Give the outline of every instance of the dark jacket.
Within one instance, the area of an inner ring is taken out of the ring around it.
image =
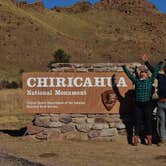
[[[158,79],[158,92],[159,98],[166,98],[166,74],[158,74],[156,78]],[[152,73],[153,73],[155,68],[147,61],[146,60],[145,64],[151,72]]]

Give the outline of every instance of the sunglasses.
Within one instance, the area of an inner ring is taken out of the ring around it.
[[[142,71],[139,73],[149,73],[146,71]]]

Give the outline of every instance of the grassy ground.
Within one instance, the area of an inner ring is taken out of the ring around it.
[[[126,136],[118,136],[113,138],[111,142],[103,142],[89,141],[85,142],[73,141],[43,141],[30,139],[27,137],[22,137],[18,135],[13,135],[13,132],[18,132],[19,129],[31,123],[33,116],[22,112],[22,90],[18,89],[19,90],[1,90],[0,93],[0,152],[3,152],[13,154],[16,156],[25,158],[32,161],[44,163],[44,164],[54,166],[126,166],[130,165],[137,166],[145,166],[149,165],[154,166],[164,166],[166,162],[166,146],[162,146],[152,145],[153,146],[140,145],[136,147],[127,144]]]
[[[31,123],[33,117],[31,114],[27,114],[22,111],[22,91],[21,89],[18,89],[14,90],[0,90],[0,125],[1,129],[4,129],[11,128],[9,129],[23,127],[29,123]]]
[[[155,59],[162,60],[166,52],[165,44],[166,42],[166,35],[165,31],[166,27],[166,15],[161,14],[154,9],[146,9],[144,6],[140,7],[135,6],[134,11],[129,14],[122,12],[117,9],[108,10],[96,9],[88,12],[78,13],[70,13],[58,12],[46,9],[41,13],[29,7],[24,9],[18,8],[9,0],[0,0],[0,61],[2,61],[0,68],[0,79],[10,79],[14,80],[19,78],[18,74],[20,69],[24,69],[26,71],[46,71],[48,63],[52,60],[52,53],[56,50],[60,48],[64,50],[71,55],[71,62],[89,63],[94,62],[127,62],[140,61],[140,55],[147,51],[150,57],[150,61],[157,63]]]

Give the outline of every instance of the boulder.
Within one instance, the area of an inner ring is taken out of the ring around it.
[[[34,123],[36,126],[45,127],[49,127],[50,123],[50,117],[38,116],[40,117],[36,117],[34,121]]]
[[[26,134],[31,135],[37,134],[43,131],[45,128],[37,126],[32,125],[28,125],[26,129]]]
[[[54,129],[50,129],[44,132],[45,135],[47,135],[47,139],[53,140],[57,140],[61,139],[60,133],[61,134],[60,130],[58,129],[52,128]]]
[[[59,120],[61,122],[67,124],[73,121],[72,120],[72,119],[70,115],[68,114],[69,115],[63,114],[65,115],[60,115]]]
[[[101,132],[100,130],[91,130],[88,134],[88,135],[90,138],[99,137]]]
[[[36,137],[34,138],[42,140],[47,140],[47,135],[43,133],[40,133],[34,136]]]
[[[73,117],[72,122],[78,124],[85,123],[85,120],[87,119],[83,118],[79,117],[81,118],[74,118]]]
[[[89,124],[85,123],[86,124],[78,124],[76,125],[76,129],[81,132],[87,132],[91,129],[92,125],[93,124]]]
[[[110,128],[112,129],[108,128],[110,129],[105,129],[101,130],[100,135],[101,137],[105,137],[114,136],[118,135],[118,132],[116,128]]]
[[[49,125],[50,128],[57,128],[63,126],[61,125],[65,125],[63,123],[59,122],[50,122]]]
[[[109,125],[106,123],[95,123],[92,125],[92,129],[98,130],[105,129],[109,128]]]
[[[75,126],[73,125],[64,125],[60,127],[61,133],[72,132],[70,131],[75,131]]]
[[[64,138],[68,140],[79,140],[80,137],[79,136],[80,133],[75,131],[73,132],[68,132],[63,135]]]
[[[126,128],[124,124],[121,122],[117,123],[116,122],[116,127],[118,130],[125,129]]]

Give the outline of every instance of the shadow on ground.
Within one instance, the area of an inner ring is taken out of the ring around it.
[[[26,127],[22,127],[24,128],[21,128],[17,130],[1,129],[0,128],[0,133],[8,134],[9,135],[15,137],[20,137],[25,135],[26,133]]]
[[[40,163],[37,163],[21,158],[7,154],[3,153],[0,153],[0,166],[46,166]]]

